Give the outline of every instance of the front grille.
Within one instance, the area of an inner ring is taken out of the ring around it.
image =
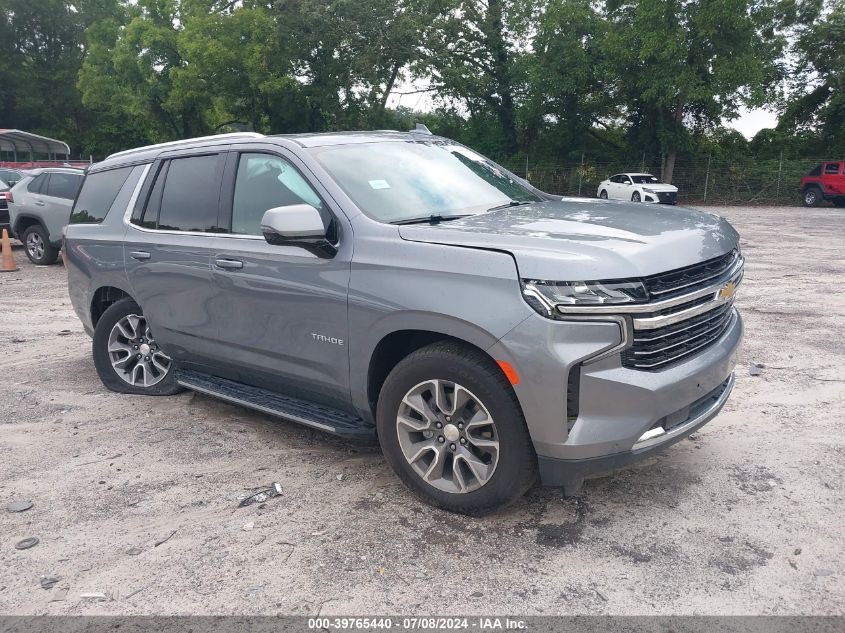
[[[642,370],[658,370],[704,350],[719,340],[734,320],[733,298],[727,301],[720,300],[714,287],[729,280],[736,284],[741,283],[743,272],[739,251],[735,250],[727,254],[695,265],[644,278],[651,302],[660,302],[674,299],[679,302],[657,310],[644,304],[642,313],[633,314],[632,345],[622,353],[622,366]],[[689,313],[690,317],[672,323],[673,316],[683,312]],[[685,295],[697,293],[701,295],[687,300],[682,299]],[[665,317],[669,324],[661,326],[658,317]]]
[[[657,370],[703,350],[717,341],[729,327],[734,317],[733,301],[719,305],[711,310],[677,323],[660,328],[648,330],[634,330],[632,346],[623,352],[622,363],[626,367],[644,370]]]
[[[677,198],[677,192],[657,192],[658,199],[660,203],[667,204],[676,204]]]
[[[739,252],[735,250],[722,256],[694,265],[647,277],[643,279],[651,300],[662,300],[688,293],[707,286],[733,268],[739,257]]]

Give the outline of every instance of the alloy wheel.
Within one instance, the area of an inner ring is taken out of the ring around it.
[[[437,489],[452,493],[469,493],[482,487],[489,481],[496,469],[499,455],[499,442],[494,420],[480,399],[460,384],[440,379],[433,379],[421,383],[410,389],[401,401],[396,421],[399,444],[405,458],[417,475]]]
[[[36,232],[30,232],[26,239],[26,248],[28,253],[32,259],[39,260],[43,257],[45,249],[43,238]]]
[[[108,353],[111,364],[118,376],[127,383],[136,387],[150,387],[160,382],[167,374],[173,361],[161,351],[151,333],[144,316],[131,314],[122,318],[113,326],[108,339]]]
[[[816,201],[816,195],[815,191],[811,190],[812,191],[808,191],[805,195],[805,203],[810,206],[814,205]]]

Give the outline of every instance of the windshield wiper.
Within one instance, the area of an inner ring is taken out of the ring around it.
[[[530,204],[528,201],[511,200],[506,203],[492,207],[486,210],[489,212],[490,211],[513,207]]]
[[[434,214],[428,214],[430,215],[392,221],[391,224],[398,225],[420,224],[427,223],[434,225],[444,221],[452,220],[464,217],[471,214],[454,214],[450,215]]]

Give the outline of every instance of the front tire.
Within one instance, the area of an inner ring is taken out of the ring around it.
[[[27,257],[33,264],[40,265],[50,265],[56,263],[58,258],[59,250],[50,243],[48,235],[44,228],[39,225],[34,225],[27,228],[24,232],[22,239]]]
[[[103,383],[108,389],[121,393],[145,395],[170,395],[182,391],[175,379],[174,363],[159,348],[138,305],[132,299],[124,298],[109,306],[97,322],[93,340],[93,354],[96,370]]]
[[[606,190],[602,190],[599,195],[600,198],[606,200],[608,199],[608,194]]]
[[[641,197],[639,192],[634,192],[631,199],[633,203],[634,202],[637,203],[641,202]]]
[[[834,206],[839,207],[845,207],[845,197],[838,197],[833,200],[833,202]]]
[[[388,463],[401,480],[426,502],[449,511],[472,515],[482,515],[508,505],[522,496],[535,482],[537,474],[536,457],[521,409],[511,386],[497,365],[482,353],[454,342],[440,342],[417,350],[398,363],[387,377],[381,390],[377,410],[377,429],[381,446]]]
[[[811,188],[806,189],[803,195],[803,202],[806,207],[818,207],[822,200],[822,195],[818,188],[814,187],[809,187]]]

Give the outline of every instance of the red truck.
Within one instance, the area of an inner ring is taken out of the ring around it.
[[[800,180],[800,189],[805,207],[817,207],[823,200],[830,200],[836,207],[845,207],[845,161],[826,161],[816,167]]]

